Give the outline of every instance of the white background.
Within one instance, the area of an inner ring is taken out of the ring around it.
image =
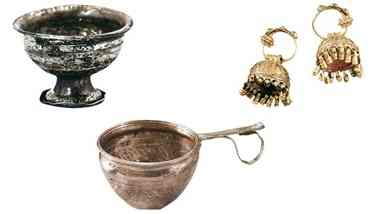
[[[380,213],[380,179],[380,149],[378,133],[379,115],[379,35],[376,28],[380,18],[376,1],[337,1],[352,11],[354,22],[347,35],[360,45],[365,75],[363,79],[327,86],[312,76],[319,39],[311,30],[311,21],[319,4],[332,2],[324,1],[240,1],[202,0],[180,1],[169,0],[151,1],[132,0],[112,1],[29,1],[14,0],[3,2],[1,16],[1,89],[0,213],[148,213],[130,207],[113,192],[100,170],[96,144],[97,137],[104,130],[118,123],[136,119],[160,119],[184,124],[198,132],[214,131],[263,121],[267,127],[262,133],[266,141],[266,148],[261,160],[256,165],[246,166],[240,163],[235,156],[232,145],[226,140],[204,141],[198,166],[191,182],[181,196],[163,210],[154,213],[287,213],[297,214],[346,213]],[[62,4],[78,2],[108,7],[127,12],[134,20],[134,27],[126,34],[124,46],[118,58],[110,67],[92,77],[94,85],[107,92],[105,103],[92,108],[72,109],[57,108],[41,104],[38,99],[41,91],[54,85],[55,78],[34,65],[23,50],[22,36],[12,29],[12,23],[15,18],[29,11]],[[299,51],[295,59],[285,64],[291,76],[291,94],[294,101],[291,106],[270,109],[255,106],[238,93],[252,65],[262,59],[260,37],[267,28],[282,25],[298,32]],[[259,149],[251,137],[238,138],[245,157],[251,157]],[[321,24],[327,28],[336,25],[336,17]]]

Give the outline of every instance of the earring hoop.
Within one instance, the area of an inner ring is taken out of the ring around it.
[[[293,39],[294,45],[294,49],[293,54],[286,58],[282,58],[282,61],[285,62],[292,60],[295,56],[297,52],[298,48],[297,41],[298,37],[296,32],[292,31],[289,31],[286,27],[282,26],[283,27],[276,28],[272,28],[268,29],[266,33],[261,37],[262,49],[263,54],[266,59],[271,54],[267,54],[266,49],[274,46],[274,37],[273,39],[274,34],[279,33],[284,33],[288,35]]]

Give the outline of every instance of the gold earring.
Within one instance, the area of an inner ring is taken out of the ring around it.
[[[290,83],[289,75],[282,63],[289,61],[295,57],[297,50],[297,41],[296,43],[297,36],[296,32],[292,32],[284,27],[279,27],[281,28],[268,29],[266,33],[261,38],[261,42],[263,46],[263,53],[265,60],[257,63],[251,68],[249,76],[243,87],[240,91],[240,95],[249,97],[255,104],[265,105],[268,107],[275,106],[279,106],[281,101],[284,105],[289,105],[291,101],[289,93]],[[266,54],[266,48],[274,45],[273,33],[274,34],[279,32],[285,33],[292,37],[295,45],[294,53],[289,58],[283,58],[282,55],[276,55]]]
[[[357,45],[350,39],[345,36],[348,27],[352,24],[353,20],[348,10],[339,6],[336,3],[328,6],[320,5],[312,23],[313,30],[317,36],[323,40],[318,49],[316,58],[317,66],[313,72],[313,76],[318,76],[320,80],[325,82],[327,84],[332,83],[334,79],[347,82],[349,81],[349,73],[353,77],[362,77],[362,70],[359,49]],[[321,13],[328,10],[337,10],[342,16],[339,20],[339,26],[344,30],[341,32],[328,34],[327,37],[322,36],[316,29],[315,22]]]

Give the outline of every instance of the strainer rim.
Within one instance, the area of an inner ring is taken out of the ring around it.
[[[158,120],[134,120],[120,123],[108,129],[101,134],[98,138],[97,142],[97,146],[99,150],[99,154],[107,159],[117,163],[135,167],[151,168],[164,167],[162,166],[172,165],[186,160],[192,157],[195,152],[199,151],[201,143],[201,141],[197,133],[191,129],[183,125],[176,123],[166,121]],[[155,124],[159,126],[166,126],[168,127],[163,127],[189,138],[194,144],[192,148],[184,154],[179,157],[169,160],[165,161],[149,162],[141,162],[122,159],[115,156],[106,151],[102,146],[103,138],[112,132],[116,130],[121,128],[135,125],[139,125],[143,126],[145,124],[151,124],[149,125]]]

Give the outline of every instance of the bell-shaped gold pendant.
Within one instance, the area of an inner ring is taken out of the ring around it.
[[[353,20],[347,9],[339,7],[336,3],[328,6],[321,6],[318,8],[318,12],[313,21],[313,29],[317,36],[323,40],[318,49],[316,57],[316,62],[317,66],[313,72],[313,76],[319,76],[319,79],[327,84],[332,83],[334,80],[348,82],[350,74],[353,77],[362,77],[362,71],[359,47],[350,39],[345,36],[347,29],[352,23]],[[326,10],[337,10],[342,16],[339,21],[339,26],[343,28],[343,32],[329,34],[325,37],[321,36],[316,29],[315,23],[319,15]]]
[[[295,56],[296,50],[291,57],[285,59],[280,55],[270,55],[265,53],[265,47],[271,47],[274,45],[273,34],[279,32],[287,33],[289,35],[293,38],[296,45],[297,36],[295,32],[291,32],[284,27],[279,27],[281,28],[269,29],[261,39],[265,60],[257,63],[251,68],[248,78],[240,92],[241,96],[246,96],[252,100],[256,104],[264,105],[268,107],[275,106],[279,106],[280,102],[284,105],[289,105],[291,102],[289,91],[290,85],[290,80],[288,72],[282,64],[287,61],[291,60]]]

